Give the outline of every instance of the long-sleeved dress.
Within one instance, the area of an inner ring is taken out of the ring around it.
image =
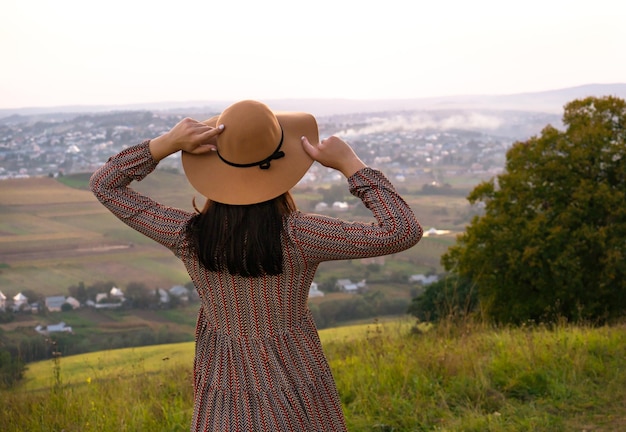
[[[162,205],[128,187],[131,181],[144,179],[156,166],[149,149],[149,140],[111,157],[91,178],[90,186],[97,198],[116,216],[128,225],[170,249],[184,264],[201,298],[195,337],[196,345],[194,364],[194,406],[191,431],[288,431],[325,432],[346,430],[338,392],[322,349],[315,324],[307,304],[308,292],[319,263],[330,260],[353,259],[396,253],[415,245],[421,237],[422,229],[409,207],[382,173],[370,168],[363,168],[348,179],[350,191],[372,211],[378,223],[358,223],[297,211],[285,217],[282,241],[284,270],[278,276],[244,277],[206,270],[199,262],[185,235],[186,225],[194,213]]]

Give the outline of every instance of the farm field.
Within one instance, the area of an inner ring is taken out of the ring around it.
[[[169,251],[125,226],[105,209],[86,188],[88,174],[56,179],[47,177],[0,181],[0,289],[9,297],[27,289],[45,295],[67,294],[67,287],[83,282],[87,285],[101,281],[113,281],[122,288],[131,282],[141,282],[152,288],[183,284],[189,281],[183,266]],[[410,250],[385,259],[385,267],[393,268],[395,262],[402,263],[399,270],[408,274],[441,270],[439,258],[470,219],[470,207],[462,195],[442,196],[420,195],[410,191],[418,189],[417,185],[403,185],[407,201],[414,209],[425,229],[434,227],[451,231],[445,235],[425,237],[420,244]],[[191,199],[195,195],[184,176],[166,171],[158,171],[134,187],[165,204],[191,210]],[[294,196],[299,206],[309,209],[321,197],[317,194],[296,189]],[[327,269],[340,277],[356,277],[346,275],[349,268],[344,269],[324,263],[318,273],[323,278]],[[350,217],[349,213],[336,215]]]

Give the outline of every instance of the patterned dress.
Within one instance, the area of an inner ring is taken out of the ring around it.
[[[183,261],[201,299],[195,337],[193,431],[288,431],[325,432],[346,430],[339,396],[307,303],[309,289],[319,263],[330,260],[355,259],[396,253],[415,245],[421,237],[422,229],[411,210],[382,173],[370,168],[363,168],[348,179],[350,191],[372,211],[378,223],[358,223],[297,211],[285,217],[282,241],[284,270],[280,275],[249,278],[205,270],[199,263],[184,234],[186,225],[193,213],[162,205],[128,187],[132,180],[141,180],[157,166],[149,150],[149,140],[115,155],[92,176],[90,186],[97,198],[116,216],[131,227],[165,246]]]

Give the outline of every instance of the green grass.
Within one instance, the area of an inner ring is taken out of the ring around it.
[[[173,309],[168,309],[160,310],[155,312],[158,316],[162,317],[169,322],[176,323],[176,324],[189,326],[191,328],[195,328],[198,311],[198,305],[194,305],[192,306],[184,307],[180,307]]]
[[[496,328],[484,325],[447,323],[413,333],[412,322],[396,320],[324,330],[320,334],[337,383],[350,431],[546,431],[626,431],[626,326],[597,327],[562,324],[550,330],[544,327]],[[59,359],[57,365],[51,360],[30,365],[25,386],[0,393],[0,421],[5,431],[188,431],[192,404],[190,371],[193,352],[192,342],[143,348],[109,351]]]
[[[80,189],[88,190],[89,180],[91,176],[90,174],[83,173],[79,174],[74,174],[65,176],[57,177],[57,181],[65,185],[73,188]]]

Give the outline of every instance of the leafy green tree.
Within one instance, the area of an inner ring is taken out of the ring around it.
[[[567,103],[563,116],[564,132],[549,125],[537,136],[515,144],[507,153],[505,171],[494,179],[479,184],[467,197],[471,204],[484,203],[483,216],[475,216],[465,232],[441,259],[447,270],[469,279],[477,285],[482,311],[498,322],[547,321],[560,317],[606,322],[623,314],[626,309],[626,107],[625,101],[614,97],[590,98]]]

